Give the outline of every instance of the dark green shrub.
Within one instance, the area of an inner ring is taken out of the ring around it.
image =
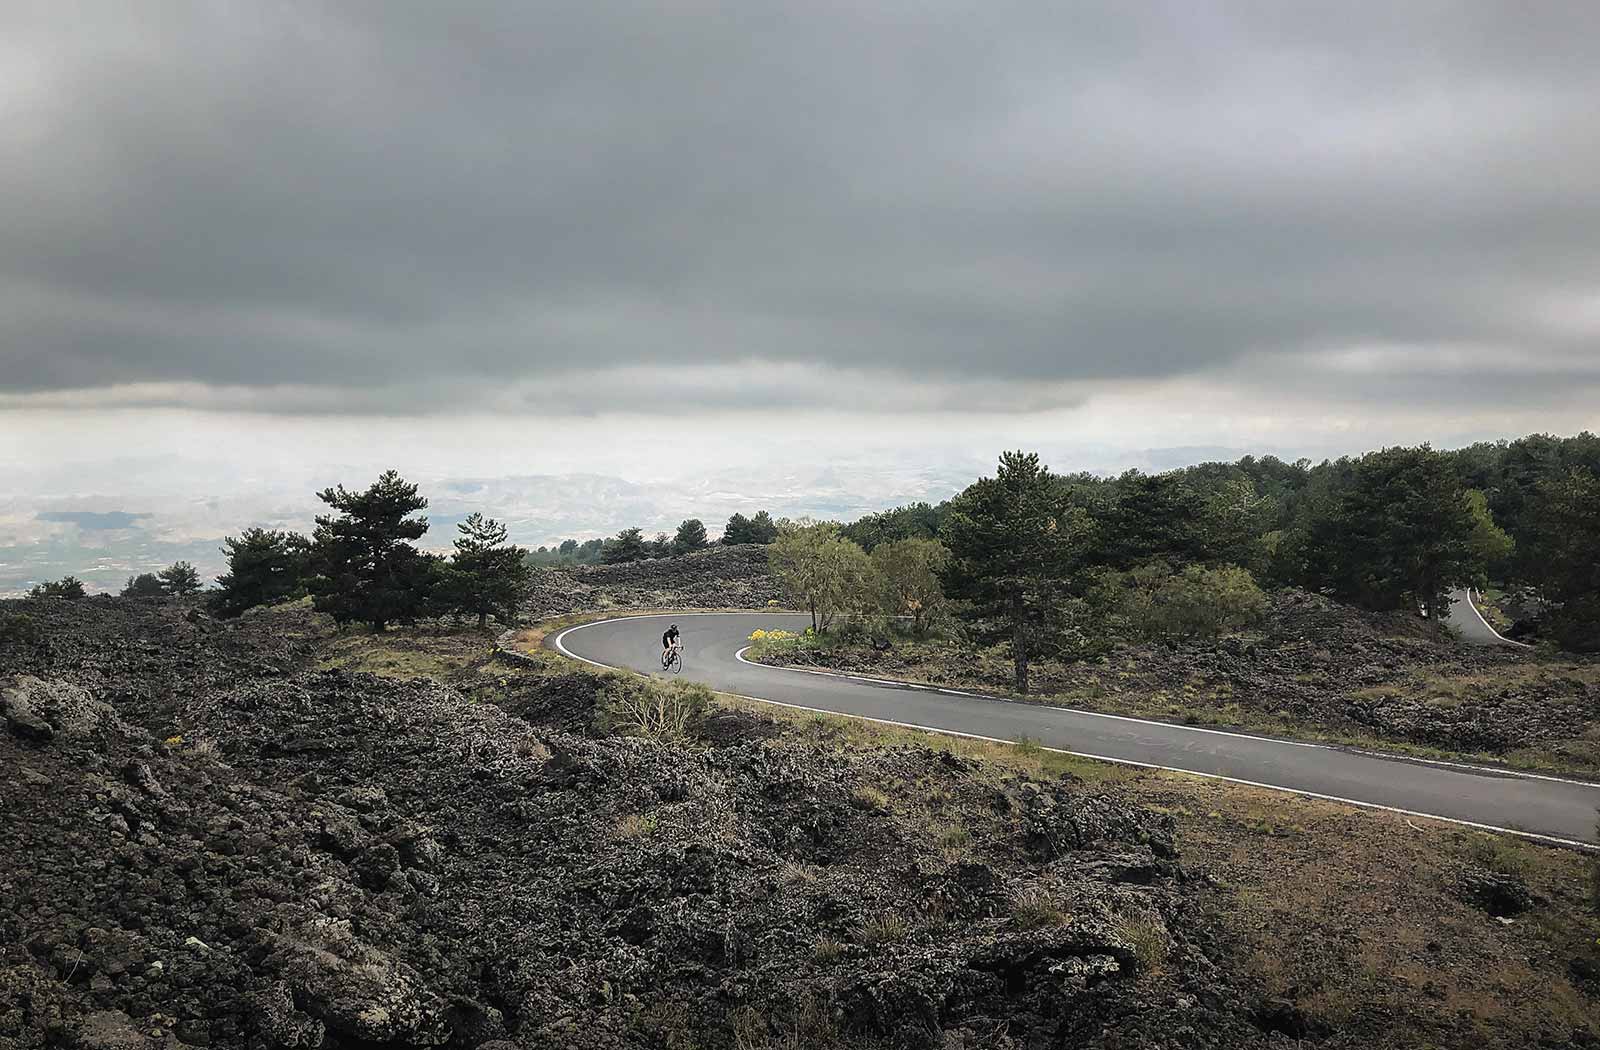
[[[1192,565],[1177,573],[1158,562],[1129,572],[1121,582],[1122,590],[1116,609],[1134,634],[1148,639],[1165,640],[1213,638],[1248,627],[1259,621],[1267,606],[1267,598],[1247,571],[1230,565],[1211,568]]]
[[[122,597],[145,598],[150,597],[162,597],[167,593],[160,578],[156,575],[151,573],[145,573],[129,577],[125,586],[121,593]]]
[[[15,614],[0,614],[0,644],[36,643],[42,636],[42,631],[36,619],[26,614],[17,613]]]
[[[68,576],[57,581],[45,582],[37,585],[29,591],[29,597],[36,598],[61,598],[73,600],[85,597],[86,593],[83,583],[73,576]]]

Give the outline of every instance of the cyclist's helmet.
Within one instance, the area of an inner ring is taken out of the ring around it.
[[[674,623],[675,624],[671,624],[670,629],[675,631],[678,630],[678,625]]]

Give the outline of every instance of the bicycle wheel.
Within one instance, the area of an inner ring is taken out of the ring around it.
[[[682,668],[682,662],[681,655],[677,650],[673,650],[669,656],[667,669],[673,674],[681,674]]]

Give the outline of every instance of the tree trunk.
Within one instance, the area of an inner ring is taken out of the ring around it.
[[[1020,594],[1013,596],[1012,605],[1014,665],[1014,681],[1015,691],[1020,695],[1026,695],[1028,691],[1028,660],[1026,640],[1026,629],[1022,599]]]
[[[373,631],[380,634],[384,632],[387,624],[385,620],[380,619],[372,622]]]
[[[478,628],[481,630],[486,627],[487,612],[480,610],[478,614]]]
[[[814,635],[819,633],[817,615],[815,603],[813,601],[809,606],[809,610],[811,615],[812,625],[812,631]]]

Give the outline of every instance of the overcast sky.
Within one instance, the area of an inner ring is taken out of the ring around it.
[[[1600,426],[1600,4],[1005,3],[580,4],[398,2],[0,3],[0,483],[0,527],[22,538],[118,534],[76,514],[144,514],[121,532],[164,528],[172,499],[299,490],[388,464],[436,479],[583,473],[736,487],[744,469],[754,496],[841,462],[878,468],[884,486],[988,461],[1005,444],[1047,448],[1060,468],[1111,467],[1154,449],[1193,447],[1322,454]]]

